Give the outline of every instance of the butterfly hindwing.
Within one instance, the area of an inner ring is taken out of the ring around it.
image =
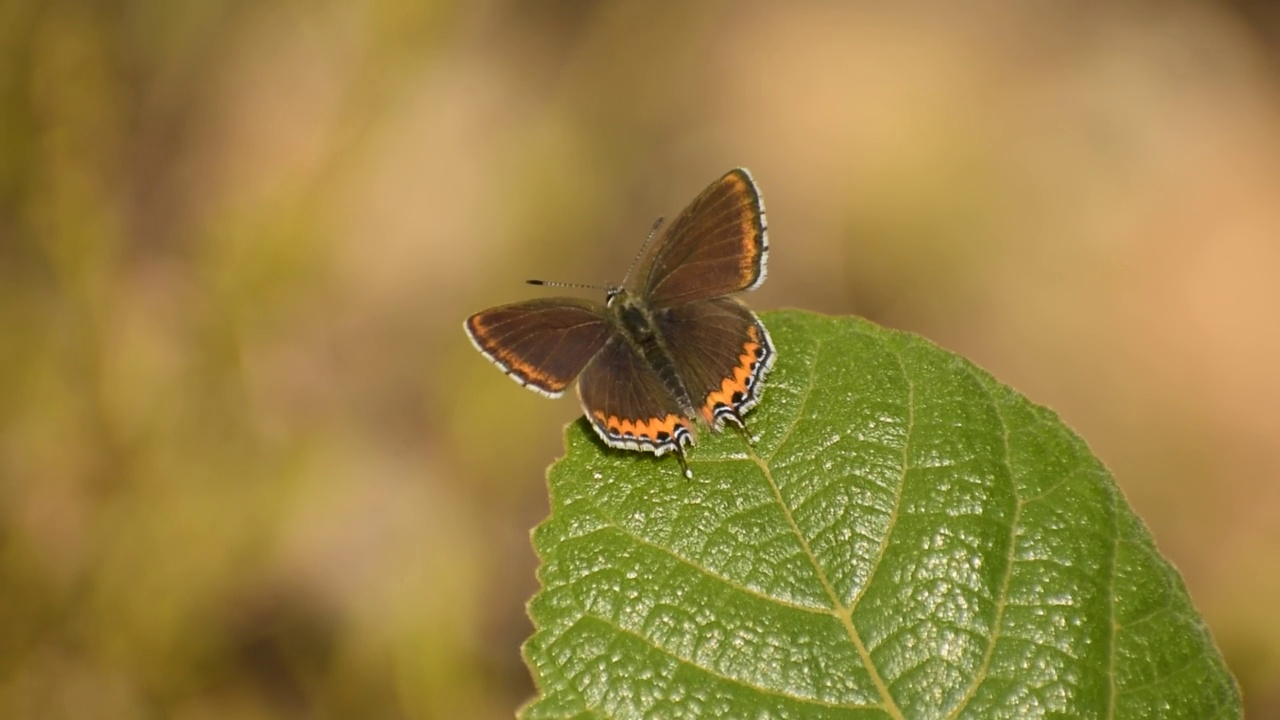
[[[727,419],[741,425],[741,416],[759,401],[765,376],[771,368],[775,357],[774,347],[765,327],[751,311],[732,298],[723,297],[686,304],[655,311],[655,319],[682,380],[702,418],[718,430]]]
[[[465,321],[465,329],[476,348],[520,384],[550,397],[559,397],[605,344],[613,330],[600,303],[575,298],[546,298],[494,307],[472,315]]]
[[[653,452],[658,455],[671,451],[682,452],[683,446],[693,441],[690,420],[684,416],[677,401],[667,389],[650,365],[645,362],[624,337],[617,335],[610,339],[581,374],[578,390],[587,419],[604,442],[613,447]]]
[[[753,179],[745,169],[739,168],[729,172],[708,187],[676,217],[656,244],[643,266],[641,291],[655,307],[672,306],[696,300],[717,297],[758,287],[765,279],[768,246],[766,221],[762,199]]]

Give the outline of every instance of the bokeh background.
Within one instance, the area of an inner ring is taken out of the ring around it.
[[[1268,2],[820,2],[401,0],[317,1],[0,0],[0,718],[505,718],[534,692],[517,649],[531,630],[523,605],[537,587],[528,531],[548,512],[543,470],[560,453],[562,427],[579,413],[574,399],[552,402],[518,389],[472,350],[460,327],[469,312],[536,294],[524,278],[617,281],[656,215],[671,215],[728,167],[750,166],[765,194],[773,243],[768,284],[748,299],[756,309],[791,307],[859,315],[932,338],[1058,412],[1092,444],[1183,576],[1242,686],[1252,717],[1280,717],[1280,152],[1280,14]]]

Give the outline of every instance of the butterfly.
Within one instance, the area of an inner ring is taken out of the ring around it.
[[[658,220],[631,268],[640,267],[633,283],[630,269],[621,284],[605,287],[605,303],[569,297],[543,298],[494,307],[469,316],[463,327],[477,349],[519,384],[549,397],[559,397],[575,379],[585,417],[603,442],[614,448],[676,455],[686,477],[692,477],[684,452],[693,443],[698,422],[719,433],[727,421],[745,430],[743,415],[759,402],[765,378],[776,356],[768,331],[755,314],[730,295],[759,287],[765,281],[768,246],[765,212],[760,193],[748,170],[739,167],[723,175],[697,196],[651,244],[662,219]]]

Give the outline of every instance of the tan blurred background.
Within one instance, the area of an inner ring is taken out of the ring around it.
[[[907,2],[582,2],[403,0],[287,2],[0,0],[0,718],[505,718],[534,691],[517,650],[530,631],[523,604],[536,588],[528,531],[547,513],[543,474],[577,405],[522,392],[476,355],[460,329],[468,312],[537,294],[523,279],[618,280],[656,214],[673,214],[709,181],[736,164],[749,166],[764,190],[773,238],[769,282],[750,299],[756,309],[791,307],[860,315],[933,338],[1060,413],[1096,448],[1185,580],[1242,685],[1252,717],[1280,716],[1280,131],[1280,15],[1264,2]]]

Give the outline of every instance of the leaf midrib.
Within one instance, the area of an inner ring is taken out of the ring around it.
[[[841,600],[795,520],[773,475],[771,464],[773,458],[803,421],[806,408],[816,386],[817,369],[825,341],[819,340],[814,351],[807,384],[803,392],[795,420],[767,459],[760,457],[753,446],[749,446],[749,456],[762,472],[786,521],[829,599],[832,613],[839,618],[882,699],[883,707],[895,720],[905,720],[893,697],[887,684],[881,676],[852,619],[853,604],[846,606]],[[907,471],[906,453],[914,420],[914,394],[913,385],[903,366],[903,372],[909,388],[907,440],[904,444],[904,461],[893,516],[880,549],[881,555],[886,548],[901,497],[901,483]],[[880,564],[878,557],[872,568],[872,574]],[[873,575],[867,578],[868,586]]]

